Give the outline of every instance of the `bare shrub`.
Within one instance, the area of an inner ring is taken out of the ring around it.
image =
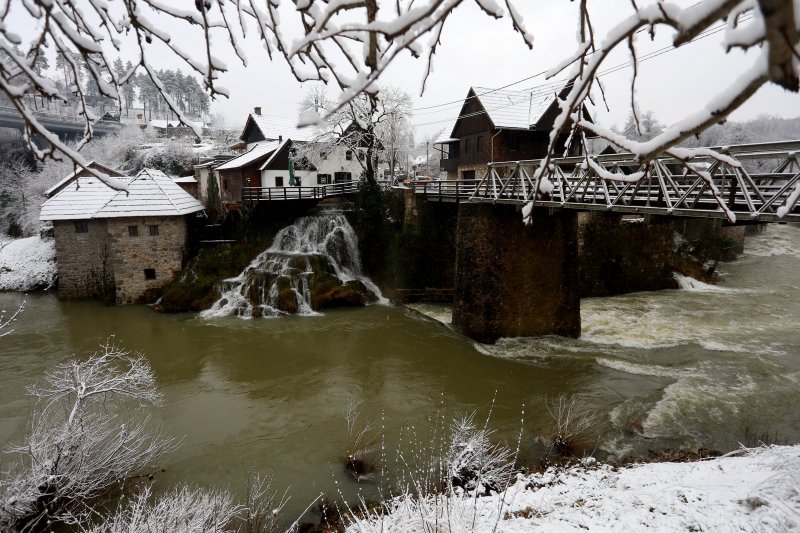
[[[283,530],[279,527],[279,517],[288,500],[287,491],[281,493],[276,489],[273,477],[251,469],[249,477],[247,500],[244,510],[242,529],[248,533],[276,533]]]
[[[451,428],[451,442],[447,459],[447,468],[450,484],[454,487],[461,487],[469,491],[477,489],[479,492],[503,490],[511,476],[513,469],[513,452],[501,444],[493,444],[489,438],[494,432],[485,428],[477,428],[474,422],[475,412],[453,421]]]
[[[546,449],[547,457],[554,451],[563,457],[578,457],[594,450],[599,442],[600,433],[597,415],[595,411],[585,408],[581,395],[573,395],[569,396],[562,394],[555,400],[546,400],[545,405],[551,418],[551,424],[545,435],[540,438]]]
[[[347,424],[345,467],[352,477],[358,480],[362,479],[376,470],[376,460],[375,455],[380,439],[380,435],[376,430],[374,423],[360,420],[359,406],[361,402],[350,399],[345,415]]]
[[[216,489],[203,489],[180,486],[169,493],[152,501],[152,495],[149,487],[143,489],[140,493],[125,504],[121,504],[113,515],[101,523],[87,530],[87,533],[179,532],[216,533],[229,532],[241,507],[236,504],[229,491]]]
[[[146,404],[158,405],[161,401],[152,370],[142,355],[131,353],[109,342],[86,361],[75,360],[60,364],[46,374],[40,384],[28,388],[28,393],[36,402],[29,421],[28,434],[23,445],[11,449],[20,458],[15,467],[0,482],[0,527],[4,530],[33,531],[53,522],[78,522],[92,511],[86,503],[105,493],[120,482],[154,468],[158,457],[174,448],[174,441],[153,424],[149,417],[140,415],[138,408]]]

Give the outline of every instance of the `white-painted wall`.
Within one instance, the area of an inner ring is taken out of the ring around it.
[[[276,177],[283,177],[283,187],[289,187],[289,180],[290,178],[288,169],[285,170],[266,170],[262,171],[262,187],[276,187]],[[300,179],[300,186],[313,186],[317,185],[317,173],[312,171],[302,170],[295,169],[295,177]]]
[[[357,151],[365,152],[363,149],[353,150],[352,159],[347,161],[346,155],[348,148],[344,146],[338,146],[324,159],[314,158],[318,160],[317,167],[317,174],[330,174],[332,183],[335,172],[349,172],[353,181],[359,180],[363,171],[361,163],[357,158],[358,156]]]

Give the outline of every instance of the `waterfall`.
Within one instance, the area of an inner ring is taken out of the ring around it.
[[[291,314],[306,316],[318,315],[321,308],[360,305],[372,302],[386,303],[378,287],[363,274],[357,238],[353,229],[342,214],[301,217],[277,233],[270,247],[253,260],[240,275],[222,281],[221,296],[211,308],[201,313],[203,317],[237,316],[245,318],[273,317]]]

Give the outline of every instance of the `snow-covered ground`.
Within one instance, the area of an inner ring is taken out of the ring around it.
[[[791,531],[800,529],[800,445],[750,449],[720,458],[688,463],[651,463],[620,468],[604,465],[591,464],[526,476],[519,475],[516,482],[503,494],[474,498],[467,495],[430,497],[419,500],[398,498],[390,503],[392,513],[382,517],[373,515],[349,526],[349,532],[435,531],[448,532],[501,532],[666,531]]]
[[[31,291],[51,288],[55,281],[57,273],[57,266],[55,252],[55,244],[53,239],[47,239],[43,240],[37,236],[21,239],[0,241],[0,290],[19,291]]]

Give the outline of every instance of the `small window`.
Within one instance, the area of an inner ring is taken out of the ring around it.
[[[464,142],[465,147],[464,149],[464,153],[469,153],[470,151],[470,139],[465,139]]]
[[[483,150],[483,136],[478,136],[476,140],[476,152],[480,154]]]
[[[318,177],[318,184],[323,185],[330,184],[331,182],[331,176],[328,174],[319,174]]]
[[[86,221],[76,221],[75,224],[75,232],[78,233],[88,233],[88,222]]]
[[[353,158],[353,154],[352,150],[347,150],[345,156],[346,154],[346,160],[351,161]]]
[[[275,179],[275,186],[278,187],[283,187],[284,185],[284,178],[281,176],[276,176]]]
[[[157,225],[149,225],[149,232],[150,236],[155,236],[159,235],[159,226]]]
[[[361,151],[359,151],[358,154],[358,159],[363,162],[364,160],[365,162],[366,157],[365,153]]]
[[[146,280],[152,280],[156,279],[156,274],[155,269],[151,268],[146,268],[148,269],[144,269],[144,276]]]
[[[223,190],[227,191],[228,189],[228,181],[227,179],[223,179]]]
[[[138,226],[134,225],[130,225],[132,226],[128,226],[128,230],[130,238],[131,237],[135,237],[139,235],[138,230]]]

